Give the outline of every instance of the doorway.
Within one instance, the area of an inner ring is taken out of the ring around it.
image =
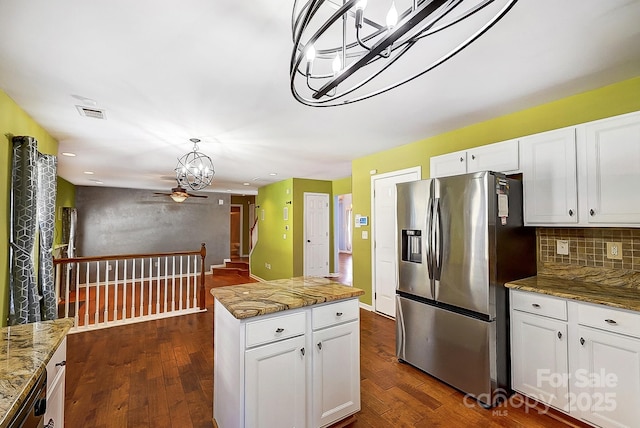
[[[341,284],[352,285],[352,248],[353,224],[352,193],[337,195],[334,198],[334,256],[335,276]]]
[[[242,230],[243,218],[243,206],[238,204],[232,204],[230,207],[230,259],[239,259],[243,254]]]

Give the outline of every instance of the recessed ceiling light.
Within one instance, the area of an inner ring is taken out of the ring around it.
[[[243,184],[244,186],[248,186],[251,184],[248,182],[244,182]]]
[[[260,179],[259,177],[256,177],[252,179],[252,181],[256,181]]]
[[[95,173],[92,171],[84,171],[84,174],[88,175],[92,175]]]
[[[76,155],[75,153],[67,152],[62,152],[61,154],[64,156],[71,157],[75,157]]]
[[[103,184],[103,182],[99,180],[91,179],[93,180],[89,180],[95,183],[96,184]]]
[[[268,174],[271,176],[277,176],[277,173],[273,172]]]

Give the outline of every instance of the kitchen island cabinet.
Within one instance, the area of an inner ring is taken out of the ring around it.
[[[326,427],[351,415],[360,410],[359,327],[359,306],[357,296],[363,294],[363,290],[345,286],[323,278],[294,278],[290,279],[217,288],[211,291],[215,298],[214,315],[214,422],[218,428]]]
[[[66,334],[73,327],[74,321],[70,318],[1,328],[0,371],[0,428],[8,427],[10,422],[27,398],[28,394],[38,379],[48,367],[56,368],[55,363],[51,366],[50,362],[59,361],[57,357],[66,350],[65,341]],[[48,373],[48,381],[50,386],[57,379],[57,386],[64,382],[64,369],[55,377]],[[64,407],[64,396],[59,395],[61,390],[54,385],[53,395],[54,405],[57,399],[59,409],[60,403]],[[64,421],[60,420],[55,426],[60,427],[64,426]]]

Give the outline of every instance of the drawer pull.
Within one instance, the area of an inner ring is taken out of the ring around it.
[[[537,309],[540,309],[541,307],[541,305],[536,303],[533,303],[532,306]]]
[[[276,331],[276,333],[281,333],[285,330],[282,328],[277,328]]]
[[[317,344],[318,349],[321,350],[322,350],[322,344],[323,343],[319,342]]]
[[[557,333],[558,339],[561,339],[562,337],[562,333],[560,332]]]
[[[617,325],[617,322],[615,320],[609,319],[605,319],[605,322],[611,325]]]
[[[341,317],[343,314],[343,312],[337,312],[336,315],[337,317]]]
[[[594,209],[590,209],[590,210],[589,212],[592,217],[593,215],[594,217],[595,213]]]
[[[64,360],[60,362],[55,364],[56,367],[64,367],[66,364],[66,360]]]
[[[573,210],[570,209],[568,212],[569,214],[569,216],[573,216],[574,213]]]
[[[305,349],[304,347],[300,349],[301,355],[304,356],[305,354]]]
[[[585,344],[585,339],[581,337],[580,340],[580,344],[583,345]]]

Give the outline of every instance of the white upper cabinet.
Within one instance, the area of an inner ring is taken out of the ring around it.
[[[431,178],[463,174],[487,170],[499,172],[516,172],[519,168],[518,145],[518,139],[482,146],[467,150],[450,153],[438,156],[431,157],[430,162],[430,174]]]
[[[588,223],[600,224],[604,223],[619,224],[640,223],[640,199],[638,195],[640,184],[640,114],[631,114],[586,124],[584,128],[586,152],[587,216]]]
[[[593,226],[640,227],[640,197],[636,197],[640,183],[640,111],[567,128],[529,136],[520,139],[520,159],[523,176],[524,200],[524,225],[541,226]]]
[[[574,224],[578,222],[577,174],[576,169],[576,130],[572,127],[529,136],[520,139],[520,163],[523,176],[524,206],[524,223],[531,225],[546,225],[559,223]]]
[[[467,172],[467,155],[466,151],[461,151],[457,152],[454,152],[438,156],[431,157],[430,162],[430,176],[431,178],[455,175],[463,174]]]
[[[505,142],[496,143],[478,147],[467,151],[467,172],[469,173],[486,170],[500,172],[509,172],[519,170],[518,145],[518,140],[503,141]]]

